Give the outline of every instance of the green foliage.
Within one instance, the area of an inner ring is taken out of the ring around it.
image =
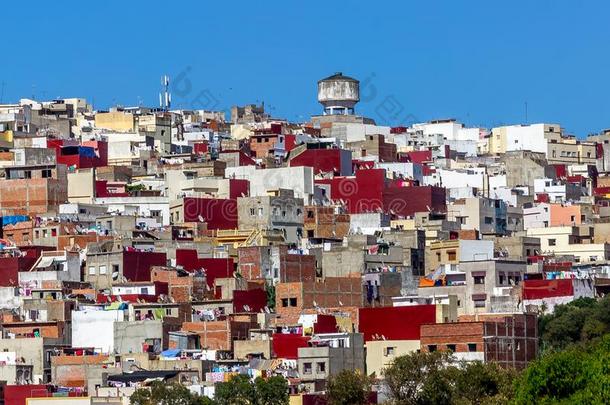
[[[131,185],[126,185],[126,191],[129,192],[143,191],[146,190],[146,186],[143,184],[137,184],[133,185],[129,184]]]
[[[248,376],[242,375],[234,376],[229,382],[220,383],[216,385],[215,400],[218,405],[285,405],[289,403],[288,384],[284,378],[278,376],[267,379],[257,378],[253,383]]]
[[[413,353],[398,357],[383,371],[390,399],[392,405],[473,404],[489,405],[496,404],[508,404],[513,397],[513,383],[516,373],[511,370],[504,369],[493,363],[469,362],[455,362],[450,354],[441,352],[431,353]]]
[[[271,377],[266,380],[258,377],[253,383],[248,376],[240,375],[234,377],[228,382],[216,384],[215,400],[206,397],[193,394],[185,387],[179,384],[167,384],[160,382],[151,383],[150,389],[144,388],[136,390],[130,399],[132,405],[261,405],[287,405],[289,401],[288,383],[283,377],[277,376]]]
[[[610,297],[606,297],[598,301],[591,298],[581,298],[567,304],[556,306],[553,314],[545,315],[540,318],[539,325],[539,331],[541,338],[541,347],[546,350],[560,349],[575,343],[599,340],[605,334],[610,332]]]
[[[574,345],[557,352],[550,351],[529,366],[518,380],[516,385],[515,404],[521,404],[539,403],[544,404],[558,403],[573,404],[595,404],[610,403],[610,334],[594,343]]]
[[[504,369],[494,363],[471,362],[462,364],[455,374],[454,384],[453,403],[458,404],[507,404],[513,396],[513,383],[517,375],[516,371],[509,369]]]
[[[371,388],[371,380],[365,375],[357,371],[347,370],[343,370],[335,376],[330,378],[327,388],[327,393],[329,405],[364,405],[369,403],[368,399]]]
[[[444,352],[422,353],[415,352],[410,354],[398,357],[382,372],[393,404],[400,405],[433,404],[449,404],[451,397],[451,388],[450,373],[446,372],[447,365],[451,363],[450,354]]]
[[[266,380],[259,377],[254,381],[259,404],[264,405],[281,405],[288,404],[289,400],[289,389],[287,380],[280,376],[273,376]]]
[[[150,389],[142,388],[135,391],[130,398],[131,405],[213,405],[214,403],[211,399],[193,394],[184,386],[180,384],[168,384],[158,381],[151,383]]]
[[[267,284],[265,285],[265,289],[267,296],[267,307],[271,309],[275,309],[276,301],[276,297],[275,288],[276,287],[271,284]]]

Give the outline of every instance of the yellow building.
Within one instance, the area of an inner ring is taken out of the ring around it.
[[[97,113],[95,116],[95,126],[98,128],[111,130],[119,132],[135,132],[135,123],[134,114],[122,111],[111,111],[109,112]]]

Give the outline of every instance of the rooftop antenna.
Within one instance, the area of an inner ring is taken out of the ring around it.
[[[168,75],[163,75],[161,79],[162,91],[159,95],[159,103],[162,110],[167,112],[171,106],[171,94],[169,93],[169,89],[170,79]]]

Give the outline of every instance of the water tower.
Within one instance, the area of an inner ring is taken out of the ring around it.
[[[324,115],[354,115],[354,106],[360,101],[359,92],[359,81],[348,76],[344,76],[340,71],[333,75],[318,81],[318,100],[324,107]]]

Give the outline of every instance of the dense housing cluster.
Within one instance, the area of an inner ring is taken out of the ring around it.
[[[261,104],[232,107],[229,117],[219,111],[172,109],[167,96],[160,108],[118,106],[102,112],[79,98],[42,101],[23,99],[18,103],[0,105],[0,210],[2,221],[0,247],[0,367],[2,396],[6,404],[43,404],[42,399],[61,395],[77,404],[125,404],[136,389],[157,380],[182,384],[195,393],[213,398],[217,385],[240,373],[253,378],[281,375],[287,379],[293,404],[322,401],[329,377],[347,369],[374,376],[376,387],[383,386],[383,369],[398,356],[413,352],[451,352],[457,360],[496,362],[503,367],[522,369],[538,355],[538,316],[577,298],[601,296],[609,289],[610,181],[610,131],[582,139],[566,134],[559,124],[543,123],[479,129],[448,119],[390,127],[356,114],[360,82],[337,73],[317,83],[322,113],[300,124],[272,117]]]

